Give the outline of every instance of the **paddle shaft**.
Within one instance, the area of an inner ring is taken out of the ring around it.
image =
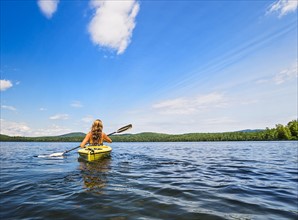
[[[110,136],[118,132],[113,132],[109,134],[106,136]]]
[[[80,147],[81,146],[76,146],[78,147],[75,147],[71,149],[64,152],[62,153],[65,154]]]

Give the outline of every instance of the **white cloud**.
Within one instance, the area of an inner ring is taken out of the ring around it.
[[[202,121],[203,124],[208,125],[220,125],[230,123],[237,123],[237,121],[228,117],[224,117],[226,116],[222,117],[214,118],[209,118]]]
[[[291,66],[280,71],[276,74],[272,74],[259,78],[254,81],[257,84],[262,84],[273,83],[278,85],[297,78],[298,76],[298,69],[297,64],[298,66],[298,60],[291,65]]]
[[[60,0],[38,0],[38,2],[37,2],[40,9],[43,14],[49,19],[52,17],[55,12],[56,12],[59,1]]]
[[[196,97],[189,97],[179,98],[163,101],[159,103],[153,105],[153,108],[159,110],[160,113],[165,114],[191,114],[203,109],[218,107],[222,107],[226,106],[226,100],[223,94],[218,93],[214,92],[209,94],[204,95],[200,95]]]
[[[291,12],[295,12],[297,10],[298,2],[297,0],[279,0],[270,5],[268,10],[267,13],[271,13],[276,12],[280,15],[278,16],[281,17]]]
[[[50,119],[53,120],[65,120],[69,119],[69,115],[67,114],[58,114],[51,116]]]
[[[92,123],[90,122],[94,121],[94,117],[90,115],[88,115],[84,117],[80,120],[87,123]]]
[[[47,109],[42,107],[38,110],[43,111],[47,111]]]
[[[49,126],[45,128],[34,129],[30,128],[27,124],[23,122],[19,122],[9,121],[2,119],[0,119],[1,125],[1,134],[3,134],[11,136],[25,136],[29,137],[38,136],[48,136],[61,135],[72,132],[72,130],[68,128],[62,127],[54,124]]]
[[[17,109],[14,107],[13,106],[1,105],[1,109],[4,109],[12,111],[16,111]]]
[[[50,136],[61,135],[72,132],[72,130],[68,128],[63,127],[53,124],[44,129],[37,129],[31,132],[31,136]]]
[[[88,28],[92,40],[94,44],[98,45],[103,47],[110,48],[117,51],[117,54],[122,54],[125,50],[129,44],[131,40],[133,30],[135,27],[135,18],[138,13],[139,9],[139,4],[136,0],[118,1],[102,1],[92,0],[91,3],[92,7],[94,7],[96,11],[94,16],[91,21]]]
[[[75,108],[79,108],[83,107],[83,106],[80,101],[73,101],[71,104],[71,106]]]
[[[20,122],[15,122],[9,121],[2,119],[0,119],[1,123],[1,134],[3,134],[13,136],[25,136],[29,134],[31,130],[30,127],[27,126],[26,123]]]
[[[252,105],[257,103],[260,101],[257,99],[242,99],[236,102],[242,105]]]
[[[4,91],[12,87],[13,85],[11,81],[9,80],[0,80],[0,91]]]
[[[158,102],[151,107],[145,106],[142,108],[127,112],[121,117],[127,121],[133,123],[133,128],[132,133],[137,133],[147,131],[177,134],[199,132],[219,132],[243,130],[249,128],[251,129],[264,128],[279,121],[278,117],[279,107],[278,103],[282,104],[279,106],[284,106],[279,99],[284,99],[284,95],[279,92],[269,90],[265,92],[256,93],[250,92],[256,88],[253,87],[248,90],[243,91],[239,90],[230,92],[228,91],[221,92],[217,90],[213,92],[199,95],[192,97],[185,97],[168,100],[162,102]],[[290,107],[288,113],[282,110],[283,115],[292,115],[296,112]],[[271,74],[271,84],[273,83]]]
[[[261,78],[260,78],[256,80],[255,81],[256,84],[262,84],[270,82],[270,81],[269,77],[263,77]]]
[[[166,100],[153,105],[153,108],[156,109],[161,110],[159,111],[165,113],[180,114],[188,114],[194,112],[195,110],[194,106],[188,98],[175,98],[177,99]]]
[[[289,68],[283,70],[278,73],[274,78],[275,79],[273,79],[276,84],[281,84],[285,82],[294,78],[297,78],[298,71],[297,67],[297,63],[298,61],[296,61],[294,65],[293,65]]]

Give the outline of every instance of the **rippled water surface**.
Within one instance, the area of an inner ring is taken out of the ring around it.
[[[80,162],[75,151],[63,158],[34,157],[74,148],[79,143],[9,143],[1,142],[0,166],[0,219],[111,219],[115,220],[130,219],[298,219],[298,142],[211,142],[189,143],[112,143],[113,151],[111,157],[95,163]]]

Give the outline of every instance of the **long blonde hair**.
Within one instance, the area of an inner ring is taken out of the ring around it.
[[[91,134],[92,144],[97,145],[102,144],[100,143],[102,138],[103,124],[101,120],[98,119],[94,121],[91,128]]]

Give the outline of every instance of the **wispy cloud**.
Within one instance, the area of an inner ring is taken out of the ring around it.
[[[58,125],[53,124],[43,129],[36,129],[32,131],[30,135],[33,136],[46,136],[61,135],[72,132],[72,130],[68,128],[62,127]]]
[[[217,125],[231,123],[237,123],[237,121],[228,117],[224,116],[225,117],[210,118],[203,120],[202,121],[203,124],[210,125],[216,124]]]
[[[12,87],[13,85],[11,81],[9,80],[0,80],[0,91],[4,91]]]
[[[12,136],[25,136],[29,134],[31,130],[29,126],[25,123],[21,122],[15,122],[9,121],[2,119],[0,119],[1,125],[1,133],[4,134]]]
[[[92,122],[94,119],[94,117],[90,115],[88,115],[84,117],[80,120],[87,123],[88,123]]]
[[[298,61],[296,61],[295,64],[294,64],[289,68],[285,69],[281,71],[277,74],[276,75],[274,78],[274,82],[277,84],[281,84],[287,81],[292,79],[297,78],[298,71],[297,64]]]
[[[68,128],[63,127],[53,124],[48,126],[44,128],[40,128],[34,129],[28,126],[26,123],[22,122],[9,121],[4,119],[0,119],[1,125],[1,134],[3,134],[11,136],[45,136],[60,135],[72,132],[72,130]]]
[[[75,108],[79,108],[83,107],[83,106],[80,101],[73,101],[71,104],[71,106]]]
[[[95,120],[93,116],[92,115],[88,115],[84,117],[80,120],[86,123],[90,123]]]
[[[233,66],[237,66],[245,63],[248,57],[252,56],[252,54],[259,54],[260,49],[264,49],[265,46],[271,44],[280,38],[286,36],[290,32],[295,31],[297,24],[293,22],[283,28],[277,28],[267,32],[263,32],[254,37],[246,39],[240,43],[237,43],[236,46],[231,48],[231,49],[217,55],[210,59],[199,67],[188,72],[184,72],[182,77],[177,81],[176,77],[167,79],[168,84],[171,84],[171,88],[176,90],[188,88],[201,86],[200,82],[204,82],[205,86],[208,83],[213,84],[216,80],[211,81],[208,77],[202,78],[202,76],[207,76],[211,75],[215,77],[215,76],[219,75],[227,70]],[[223,88],[222,86],[227,83],[224,79],[220,84],[219,88]],[[235,84],[235,80],[228,83],[231,84]]]
[[[59,0],[38,0],[38,2],[37,3],[42,13],[49,19],[51,18],[56,11],[58,6]]]
[[[135,19],[138,13],[139,9],[139,4],[136,0],[118,1],[102,1],[92,0],[91,3],[92,7],[96,10],[94,16],[91,21],[88,28],[93,43],[102,47],[110,48],[117,51],[117,54],[121,54],[125,51],[131,40],[133,30],[135,27]]]
[[[17,109],[14,107],[13,106],[1,105],[1,109],[4,109],[12,111],[16,111]]]
[[[262,77],[255,80],[256,85],[257,84],[262,84],[267,83],[271,81],[269,78],[270,77]]]
[[[191,114],[203,109],[218,107],[222,107],[226,106],[226,99],[223,94],[214,92],[209,94],[196,96],[197,97],[187,97],[179,98],[168,100],[163,101],[153,105],[153,108],[157,110],[162,114]]]
[[[256,80],[255,81],[256,84],[275,83],[273,84],[279,85],[284,83],[288,81],[296,79],[298,76],[298,60],[291,65],[291,66],[280,71],[276,74],[274,74],[264,77],[262,77]]]
[[[278,16],[281,17],[291,12],[295,12],[297,9],[298,5],[298,1],[296,0],[278,0],[269,6],[267,13],[278,13]]]
[[[42,107],[38,110],[43,111],[47,111],[47,109]]]
[[[58,114],[51,116],[50,119],[53,120],[68,120],[69,119],[69,115],[67,114]]]

